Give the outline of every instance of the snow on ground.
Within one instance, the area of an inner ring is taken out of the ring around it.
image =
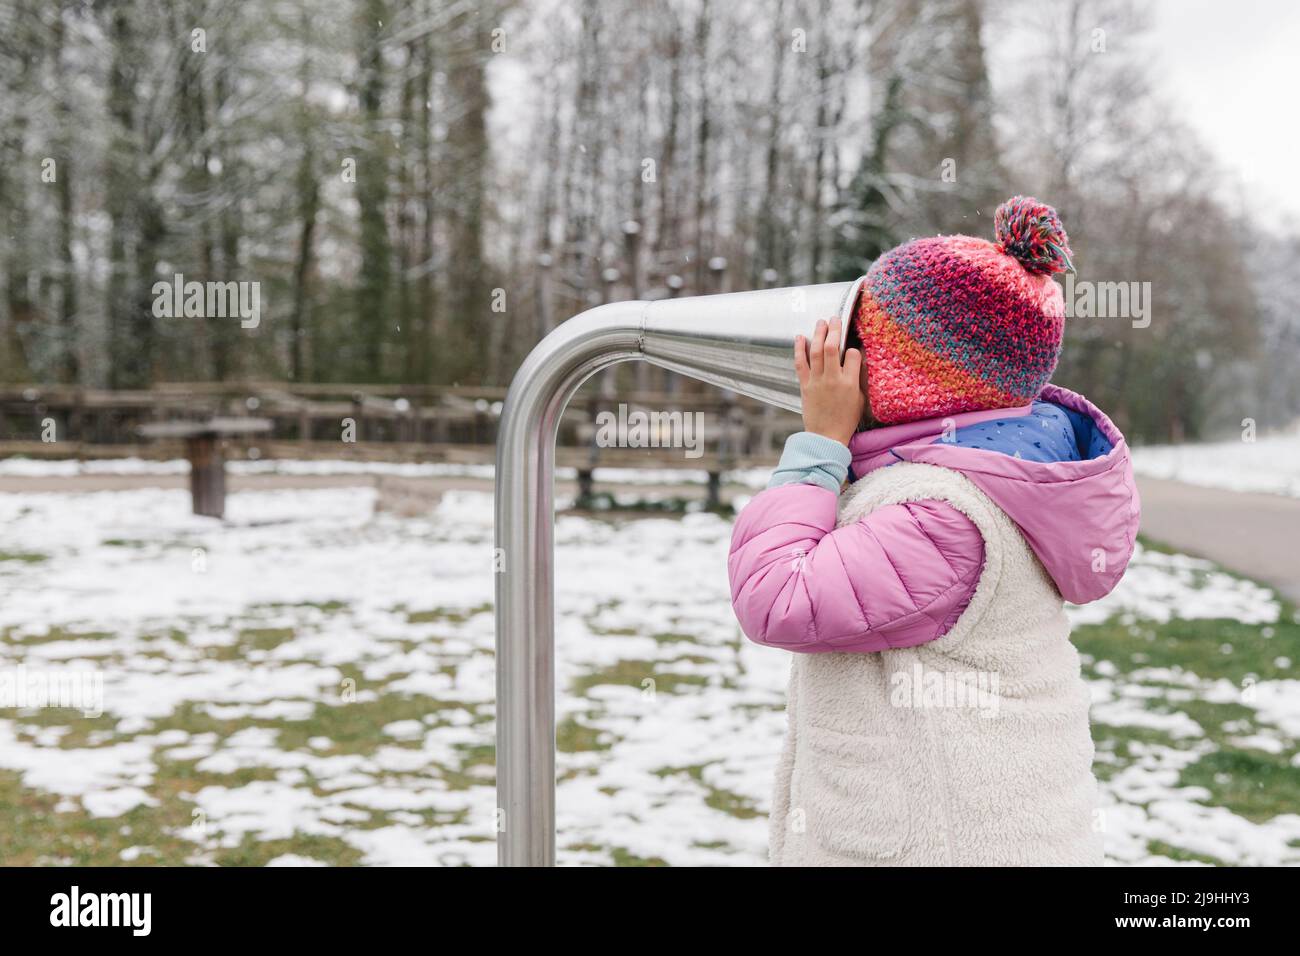
[[[1135,448],[1133,452],[1134,468],[1137,474],[1149,477],[1175,480],[1197,485],[1228,490],[1270,493],[1300,497],[1300,433],[1260,436],[1254,441],[1233,440],[1221,442]]]
[[[1272,589],[1220,570],[1213,562],[1180,554],[1167,554],[1146,549],[1139,544],[1120,587],[1105,597],[1088,605],[1068,608],[1073,625],[1101,623],[1113,617],[1123,615],[1164,623],[1176,616],[1183,619],[1226,618],[1252,624],[1266,624],[1277,620],[1279,608]]]
[[[1229,490],[1250,491],[1300,496],[1300,433],[1261,436],[1252,441],[1235,440],[1211,443],[1137,447],[1132,450],[1135,471],[1140,475]],[[228,471],[241,475],[388,475],[410,477],[467,477],[491,480],[493,466],[443,463],[407,463],[337,460],[251,460],[228,462]],[[81,475],[123,475],[160,476],[188,474],[188,463],[180,459],[159,461],[131,458],[78,461],[17,458],[0,459],[0,476],[27,477],[65,477]],[[616,484],[705,483],[706,471],[601,467],[597,476],[602,482]],[[725,476],[730,484],[758,490],[765,487],[771,469],[734,469]],[[576,478],[574,468],[558,468],[556,474],[562,481]]]
[[[74,713],[0,710],[0,770],[19,773],[23,786],[59,797],[58,812],[114,818],[138,809],[167,816],[166,836],[194,844],[190,862],[202,863],[249,840],[334,839],[372,864],[487,864],[494,861],[492,499],[486,492],[448,492],[427,519],[405,519],[374,511],[374,490],[359,488],[234,493],[225,523],[194,517],[181,489],[0,496],[1,552],[25,558],[0,561],[0,668],[97,668],[104,674],[103,719],[87,725]],[[560,861],[570,864],[659,859],[674,864],[756,864],[765,858],[767,793],[784,726],[786,655],[745,642],[731,614],[724,568],[731,524],[711,514],[612,520],[562,514],[556,523]],[[1205,791],[1179,785],[1180,769],[1213,747],[1187,712],[1152,709],[1150,699],[1241,699],[1240,688],[1179,670],[1118,674],[1101,662],[1094,685],[1098,721],[1168,740],[1134,742],[1128,759],[1105,783],[1107,851],[1116,863],[1171,862],[1150,849],[1151,840],[1238,864],[1296,862],[1300,816],[1286,813],[1258,823],[1204,802]],[[1280,607],[1269,591],[1191,559],[1142,551],[1120,589],[1099,607],[1071,610],[1077,622],[1164,620],[1170,614],[1274,622]],[[1294,681],[1262,681],[1252,688],[1257,721],[1239,732],[1248,745],[1294,753],[1299,720]],[[159,851],[133,833],[121,859],[152,859]],[[277,866],[319,861],[309,849],[276,850]]]

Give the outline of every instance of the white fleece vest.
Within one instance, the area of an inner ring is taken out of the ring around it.
[[[902,462],[873,471],[841,495],[838,524],[843,527],[888,504],[934,499],[946,501],[969,517],[985,539],[985,565],[969,606],[946,635],[920,647],[872,653],[793,654],[787,709],[789,726],[778,769],[770,823],[770,852],[773,865],[1101,865],[1102,857],[1088,716],[1089,698],[1058,590],[1010,518],[963,475],[932,465]]]

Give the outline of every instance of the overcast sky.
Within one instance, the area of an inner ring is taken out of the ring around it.
[[[1163,80],[1181,115],[1194,126],[1227,167],[1239,175],[1249,199],[1269,207],[1265,218],[1274,222],[1287,217],[1300,222],[1300,102],[1300,2],[1288,0],[1153,0],[1153,31]]]

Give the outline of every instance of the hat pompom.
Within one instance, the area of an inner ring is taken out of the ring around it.
[[[1066,232],[1054,208],[1030,197],[1015,196],[1000,205],[996,210],[994,220],[996,240],[1003,251],[1018,260],[1028,272],[1038,275],[1047,275],[1074,270]]]

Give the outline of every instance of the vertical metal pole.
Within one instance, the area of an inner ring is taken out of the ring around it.
[[[555,730],[553,530],[554,508],[553,470],[557,428],[565,406],[580,384],[599,369],[640,356],[645,302],[622,302],[599,306],[563,323],[534,349],[517,372],[507,395],[499,428],[496,467],[496,672],[498,863],[513,866],[549,866],[555,863]]]

